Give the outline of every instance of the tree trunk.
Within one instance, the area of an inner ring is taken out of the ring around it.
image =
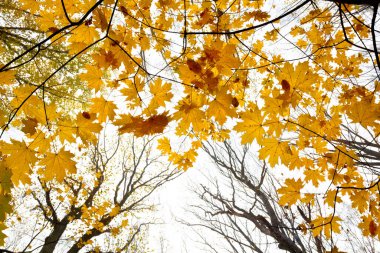
[[[41,253],[52,253],[54,250],[60,238],[66,229],[68,223],[66,222],[58,222],[53,228],[53,230],[48,237],[45,238],[45,242],[40,252]]]

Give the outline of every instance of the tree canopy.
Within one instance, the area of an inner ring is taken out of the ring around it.
[[[319,208],[320,212],[299,225],[298,229],[310,230],[316,236],[321,233],[328,238],[341,232],[338,208],[342,207],[354,209],[362,220],[358,225],[364,236],[380,238],[379,149],[380,120],[379,83],[380,62],[376,37],[379,33],[378,10],[379,1],[341,0],[334,1],[312,0],[271,1],[227,0],[184,1],[170,0],[98,0],[5,0],[0,5],[0,73],[1,176],[0,219],[4,221],[11,208],[11,188],[31,183],[31,174],[37,167],[41,181],[62,183],[77,171],[76,159],[82,150],[98,142],[101,131],[108,125],[116,126],[120,135],[131,134],[137,137],[159,134],[164,134],[157,142],[158,148],[174,166],[181,170],[186,170],[194,165],[203,142],[208,140],[223,141],[238,135],[243,144],[256,146],[259,158],[283,175],[281,186],[278,190],[280,205],[291,209],[304,204]]]

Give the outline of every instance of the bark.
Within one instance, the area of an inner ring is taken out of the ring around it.
[[[55,223],[57,224],[53,227],[53,231],[45,238],[45,241],[40,253],[52,253],[57,245],[60,238],[66,229],[68,224],[68,222],[66,221],[61,221],[63,222]]]

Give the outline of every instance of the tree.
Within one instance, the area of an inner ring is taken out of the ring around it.
[[[311,0],[283,2],[232,0],[194,2],[170,0],[146,1],[104,0],[68,1],[46,0],[41,1],[22,0],[13,2],[21,12],[6,12],[10,20],[16,20],[19,16],[32,14],[39,30],[44,32],[37,42],[1,60],[0,74],[2,97],[9,97],[0,113],[4,121],[1,137],[8,135],[15,129],[20,129],[24,134],[22,141],[3,142],[4,167],[12,171],[11,186],[28,183],[32,166],[46,166],[44,153],[71,156],[58,147],[71,145],[78,149],[97,142],[97,133],[108,123],[118,127],[119,134],[132,133],[138,137],[174,130],[177,139],[163,137],[159,142],[159,148],[176,167],[185,170],[193,165],[203,141],[211,139],[226,140],[235,132],[240,135],[243,144],[253,143],[260,146],[259,157],[272,167],[280,171],[284,168],[301,173],[289,173],[279,189],[281,206],[291,206],[301,202],[305,204],[321,203],[327,211],[310,223],[304,223],[307,229],[316,231],[323,226],[334,225],[334,233],[340,233],[340,218],[335,214],[342,198],[358,211],[363,222],[359,224],[364,236],[374,237],[380,235],[379,222],[378,164],[379,108],[379,58],[376,39],[378,32],[378,1],[323,1]],[[28,79],[31,66],[44,59],[42,51],[56,46],[67,52],[61,61],[46,70],[34,84],[15,82],[21,78]],[[75,109],[64,105],[68,98],[54,95],[54,91],[67,90],[75,94],[87,94],[84,100],[75,104]],[[63,81],[71,77],[80,78],[85,85],[70,87]],[[322,195],[308,193],[310,185],[318,189],[314,191],[334,196],[334,201],[326,201]],[[68,66],[78,60],[80,66],[72,73],[65,73]],[[17,29],[16,36],[26,35],[25,29]],[[65,166],[60,172],[69,171],[73,167]],[[44,146],[35,146],[42,138]],[[14,160],[21,155],[26,158],[21,161]],[[4,194],[1,203],[9,203]],[[54,171],[50,176],[57,179],[58,175]],[[299,192],[290,197],[290,192]],[[65,178],[65,172],[58,177]]]
[[[8,219],[7,224],[11,224],[7,241],[7,250],[14,252],[79,252],[82,248],[86,252],[147,252],[146,234],[148,226],[156,222],[149,217],[154,208],[150,195],[162,185],[178,176],[178,171],[168,168],[169,164],[164,164],[160,156],[152,152],[153,138],[144,138],[140,140],[133,138],[113,138],[108,137],[102,143],[98,143],[81,152],[85,159],[80,160],[81,165],[76,173],[67,175],[62,182],[42,178],[38,172],[42,168],[36,168],[32,176],[32,185],[25,187],[19,187],[15,194],[13,206],[18,206]],[[115,144],[109,147],[110,142]]]
[[[195,189],[197,200],[193,201],[190,211],[195,217],[186,216],[184,223],[194,228],[198,233],[204,243],[211,252],[276,252],[280,249],[289,252],[330,252],[334,249],[342,249],[346,252],[358,251],[365,252],[374,252],[380,241],[376,238],[366,238],[361,236],[357,226],[360,221],[354,220],[358,213],[348,208],[339,212],[348,217],[342,225],[344,228],[342,234],[337,238],[330,240],[331,233],[326,235],[323,230],[328,231],[335,228],[321,228],[317,230],[306,230],[305,223],[311,224],[323,210],[323,205],[318,208],[314,205],[299,203],[294,206],[282,206],[280,198],[277,192],[281,185],[265,162],[261,165],[252,152],[251,147],[235,145],[230,142],[215,143],[207,142],[203,148],[210,159],[215,168],[208,173],[207,180]],[[209,230],[219,236],[214,243],[207,238],[211,237],[203,229]]]

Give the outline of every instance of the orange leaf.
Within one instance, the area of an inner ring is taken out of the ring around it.
[[[376,223],[372,220],[371,221],[369,224],[369,231],[371,236],[375,236],[377,233],[377,227]]]
[[[281,83],[282,89],[286,91],[289,91],[290,89],[290,85],[288,81],[286,80],[282,80]]]
[[[189,68],[192,72],[197,73],[197,74],[201,72],[202,68],[200,64],[191,59],[188,59],[187,62],[186,62]]]
[[[167,116],[167,112],[162,114],[154,115],[144,120],[141,116],[135,117],[130,115],[126,115],[121,119],[117,120],[114,124],[123,126],[119,130],[120,134],[126,133],[128,132],[132,133],[136,136],[140,137],[146,135],[150,135],[158,133],[162,133],[165,128],[171,119]]]
[[[36,133],[36,128],[38,123],[37,119],[28,117],[27,118],[22,120],[22,122],[24,125],[24,127],[22,129],[23,132],[28,134],[32,135]]]

